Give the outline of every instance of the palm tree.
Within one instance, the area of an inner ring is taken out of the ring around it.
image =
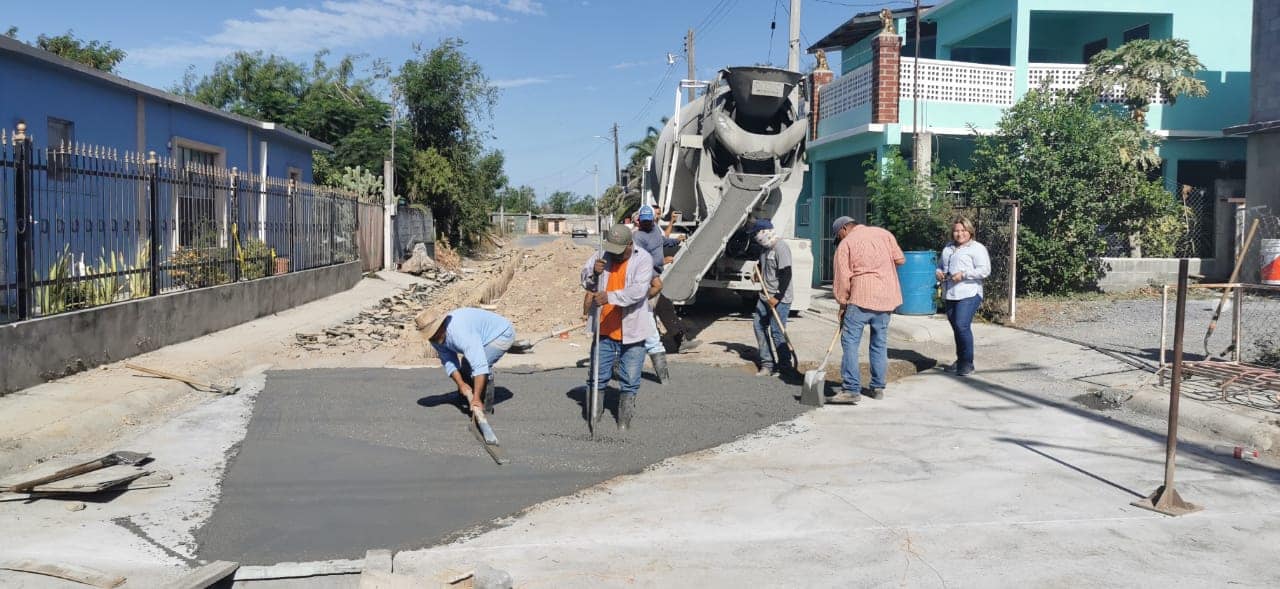
[[[1140,39],[1129,42],[1114,50],[1105,50],[1094,56],[1086,69],[1083,86],[1090,91],[1102,94],[1117,90],[1136,121],[1145,122],[1146,113],[1153,97],[1160,96],[1166,104],[1173,105],[1180,96],[1204,97],[1208,92],[1205,82],[1195,77],[1195,73],[1204,70],[1202,62],[1190,52],[1188,42],[1183,39]]]
[[[648,126],[644,138],[627,144],[624,148],[631,153],[630,163],[638,167],[643,164],[645,158],[653,155],[661,130],[659,127]],[[661,125],[665,126],[669,118],[664,116],[661,120]]]

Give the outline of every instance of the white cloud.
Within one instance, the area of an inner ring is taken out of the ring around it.
[[[526,77],[522,78],[495,80],[490,83],[495,87],[500,88],[515,88],[524,86],[537,85],[549,83],[552,79],[540,77]]]
[[[629,61],[625,62],[621,62],[610,66],[610,69],[618,70],[622,70],[656,64],[656,61]]]
[[[508,0],[505,5],[508,10],[519,13],[540,15],[544,13],[541,3],[533,0]]]
[[[489,83],[498,88],[514,88],[526,86],[546,84],[553,81],[571,78],[572,76],[568,74],[553,74],[555,75],[494,80]]]
[[[198,41],[129,49],[129,61],[146,68],[220,57],[241,50],[259,50],[286,55],[305,55],[326,47],[358,46],[369,41],[389,37],[412,37],[435,31],[456,28],[470,22],[495,22],[504,18],[495,10],[481,5],[496,6],[498,10],[529,14],[540,14],[543,6],[534,0],[516,0],[476,2],[472,0],[325,0],[311,6],[262,8],[253,10],[252,18],[225,19],[219,31]]]

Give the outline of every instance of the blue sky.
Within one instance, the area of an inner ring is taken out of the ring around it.
[[[28,41],[40,33],[58,34],[70,29],[83,38],[104,40],[130,52],[120,69],[123,76],[158,88],[169,88],[191,64],[198,73],[207,72],[216,60],[238,50],[263,50],[306,62],[317,49],[328,48],[335,54],[360,54],[385,59],[396,66],[411,56],[414,42],[429,48],[448,35],[465,39],[467,53],[482,64],[491,81],[502,89],[487,145],[504,151],[512,185],[531,184],[541,197],[560,189],[583,193],[593,192],[592,165],[599,165],[602,188],[612,182],[612,143],[593,137],[608,135],[612,123],[619,123],[622,145],[643,135],[644,129],[672,111],[675,87],[688,68],[681,57],[669,68],[666,53],[681,55],[685,30],[697,26],[695,59],[699,78],[708,80],[721,66],[765,63],[785,64],[788,0],[226,0],[215,2],[108,2],[80,0],[57,2],[15,2],[2,13],[0,28],[19,26],[19,37]],[[808,47],[855,13],[910,4],[904,1],[803,0],[801,46]],[[776,16],[777,26],[770,44],[770,23]]]

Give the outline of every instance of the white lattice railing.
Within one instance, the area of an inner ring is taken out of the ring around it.
[[[1028,64],[1028,88],[1033,89],[1040,88],[1043,82],[1047,79],[1049,89],[1057,91],[1065,91],[1074,90],[1081,87],[1086,66],[1082,64]],[[1099,96],[1099,102],[1115,104],[1124,102],[1122,88],[1118,86]],[[1164,98],[1158,91],[1151,99],[1151,104],[1164,104]]]
[[[872,92],[872,79],[871,64],[866,64],[851,72],[841,76],[822,88],[819,95],[819,115],[821,119],[826,119],[857,108],[866,105],[870,104]]]
[[[903,58],[900,65],[900,97],[910,99],[917,91],[922,101],[982,104],[1008,106],[1013,104],[1014,90],[1014,67],[1000,66],[928,59],[919,59],[920,78],[919,89],[914,88],[914,59]]]

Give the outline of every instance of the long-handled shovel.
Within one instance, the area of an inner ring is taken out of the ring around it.
[[[550,339],[560,336],[564,334],[588,326],[587,322],[570,327],[554,331],[549,334],[531,341],[524,339],[518,340],[514,342],[508,351],[512,353],[526,353],[538,344]]]
[[[820,407],[824,405],[825,397],[826,367],[832,352],[841,334],[842,327],[838,327],[821,362],[818,367],[805,373],[800,400],[801,404]]]
[[[128,451],[115,451],[98,459],[69,467],[58,471],[50,475],[16,484],[4,490],[11,492],[25,492],[37,486],[64,480],[90,472],[121,464],[134,465],[141,463],[149,457],[149,453],[143,453]]]
[[[601,321],[600,315],[602,307],[596,303],[594,317],[594,336],[591,365],[592,375],[592,385],[588,402],[588,425],[591,438],[595,439],[595,423],[599,407],[599,352]]]
[[[1239,253],[1228,283],[1232,284],[1236,282],[1241,268],[1252,241],[1258,229],[1260,219],[1255,218]],[[1209,343],[1230,293],[1231,287],[1224,289],[1204,337],[1204,350],[1207,358],[1212,355],[1209,349]]]

